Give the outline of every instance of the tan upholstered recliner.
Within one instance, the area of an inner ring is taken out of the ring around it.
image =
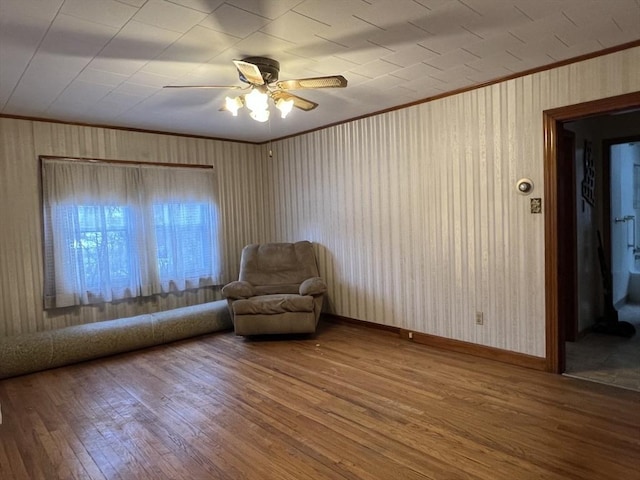
[[[239,279],[224,286],[222,290],[223,296],[227,299],[236,335],[251,335],[297,333],[311,333],[315,332],[321,311],[324,293],[328,290],[326,284],[319,276],[314,251],[311,243],[306,240],[295,243],[272,243],[247,245],[242,252]]]

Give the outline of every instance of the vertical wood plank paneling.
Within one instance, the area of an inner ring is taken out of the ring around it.
[[[40,226],[37,206],[39,202],[39,184],[32,180],[38,178],[32,139],[33,134],[31,122],[0,119],[0,157],[11,161],[0,161],[0,249],[0,321],[0,335],[11,335],[20,331],[19,323],[28,329],[34,330],[42,326],[42,316],[36,314],[37,306],[28,299],[41,296],[41,287],[37,279],[42,262],[39,230]],[[16,142],[15,138],[24,138],[26,142]]]
[[[272,187],[279,193],[265,196],[266,214],[274,225],[273,240],[308,239],[319,243],[320,267],[329,284],[329,308],[336,314],[537,356],[545,356],[544,259],[544,216],[529,213],[529,198],[516,194],[514,181],[527,175],[537,184],[533,196],[543,198],[542,113],[546,109],[640,90],[640,48],[633,49],[523,77],[450,97],[278,142]],[[485,326],[475,326],[475,311],[484,312]]]
[[[210,153],[216,161],[216,165],[219,169],[218,180],[220,188],[221,208],[223,215],[224,236],[223,240],[225,244],[224,263],[227,267],[227,279],[237,279],[241,249],[245,244],[259,242],[262,234],[260,226],[263,220],[259,214],[261,210],[264,197],[264,183],[256,166],[260,161],[260,156],[263,151],[261,147],[228,142],[216,142],[215,150]]]
[[[220,190],[221,222],[225,230],[223,253],[226,277],[236,278],[241,247],[250,242],[308,239],[316,243],[321,272],[330,286],[328,308],[336,314],[544,357],[544,216],[529,214],[529,199],[514,192],[515,179],[526,175],[536,182],[535,196],[543,197],[542,110],[640,90],[640,48],[635,48],[438,100],[262,146],[59,124],[0,119],[0,200],[11,209],[2,211],[3,228],[0,232],[0,336],[113,318],[205,301],[217,295],[211,290],[142,302],[45,314],[41,307],[42,267],[37,155],[43,154],[205,164],[216,165]],[[475,326],[474,311],[484,311],[485,326]]]
[[[223,278],[229,280],[237,278],[240,250],[245,244],[259,239],[261,232],[255,221],[264,197],[262,183],[255,173],[256,159],[261,147],[229,142],[43,122],[0,119],[0,199],[3,227],[0,232],[0,336],[12,335],[135,315],[206,302],[220,298],[218,289],[202,289],[196,292],[88,307],[42,311],[42,245],[38,155],[49,155],[173,163],[210,164],[216,167],[219,187],[220,220],[224,231],[222,260]]]

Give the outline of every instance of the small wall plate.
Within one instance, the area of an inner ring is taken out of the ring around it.
[[[531,198],[530,201],[530,210],[532,214],[538,214],[542,213],[542,199],[540,198]]]

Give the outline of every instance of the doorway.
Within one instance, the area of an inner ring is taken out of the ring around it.
[[[571,131],[576,139],[575,151],[576,173],[573,184],[586,189],[570,200],[576,205],[575,219],[577,234],[575,245],[576,258],[578,310],[576,317],[577,334],[572,337],[567,333],[565,340],[566,358],[564,374],[574,377],[640,391],[640,336],[625,336],[623,326],[631,326],[640,332],[640,304],[632,286],[640,279],[640,275],[636,275],[635,258],[638,253],[636,225],[638,196],[635,190],[634,170],[640,169],[640,147],[628,142],[640,138],[640,111],[612,115],[600,115],[572,122],[563,122],[562,127]],[[585,178],[597,178],[594,199],[585,184]],[[587,163],[591,164],[595,173],[592,177],[586,174]],[[613,321],[618,328],[607,327]],[[637,134],[631,138],[620,135]]]
[[[577,249],[575,238],[575,230],[565,221],[571,214],[570,209],[576,209],[575,202],[565,202],[562,198],[566,190],[567,177],[575,180],[575,174],[571,170],[575,164],[562,159],[563,123],[590,117],[640,109],[640,92],[633,93],[572,106],[563,107],[543,112],[544,130],[544,174],[545,196],[545,258],[546,342],[546,354],[547,370],[557,373],[565,372],[566,360],[565,341],[567,337],[567,322],[575,322],[575,312],[570,319],[566,315],[566,305],[576,302],[578,296],[577,283],[566,285],[563,281],[567,274],[577,276],[575,257]],[[573,255],[565,255],[567,251],[573,252]]]
[[[605,180],[603,185],[604,209],[603,222],[609,246],[608,255],[608,263],[611,267],[612,277],[612,299],[615,307],[620,308],[626,303],[640,304],[640,157],[640,112],[633,115],[636,130],[632,136],[605,140],[603,146],[603,167]]]

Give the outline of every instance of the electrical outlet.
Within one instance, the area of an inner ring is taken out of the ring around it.
[[[476,312],[476,314],[475,321],[476,325],[484,325],[483,312]]]
[[[413,332],[408,332],[408,337],[409,339],[413,339]]]

